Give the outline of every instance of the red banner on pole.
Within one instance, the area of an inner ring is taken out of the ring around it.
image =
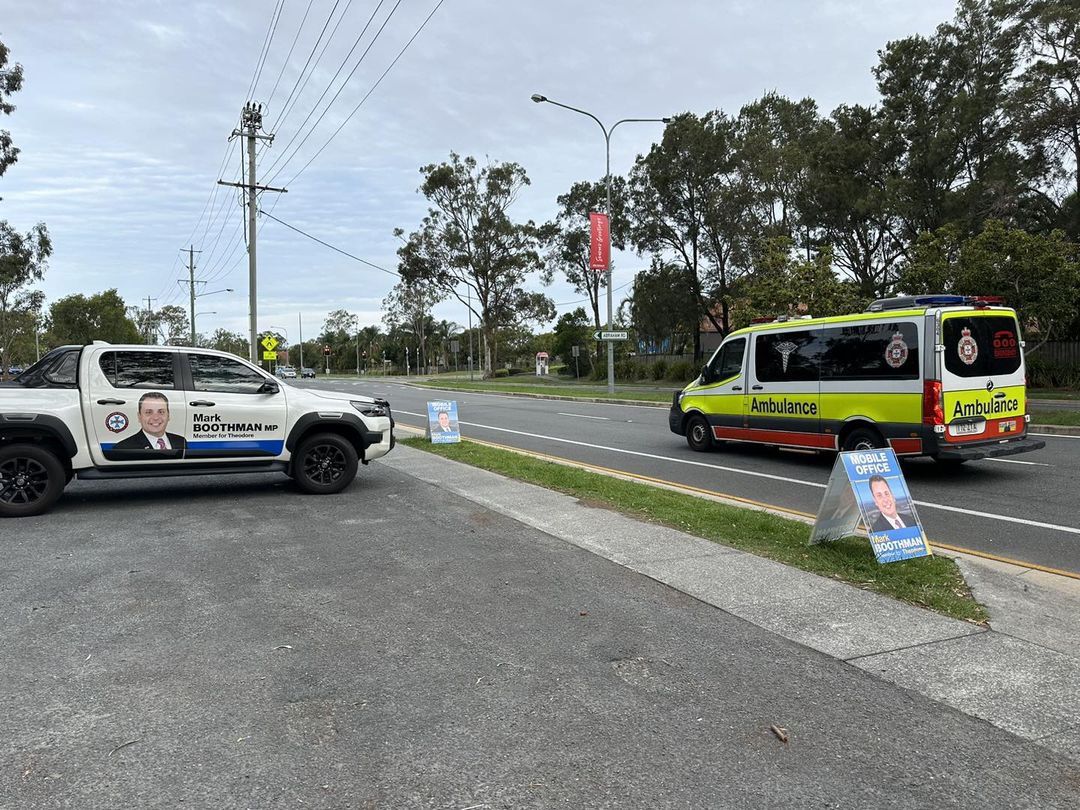
[[[590,270],[606,271],[609,267],[610,253],[609,230],[609,219],[607,214],[593,212],[589,213],[590,221]]]

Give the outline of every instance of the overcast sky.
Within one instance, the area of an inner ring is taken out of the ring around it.
[[[426,210],[418,168],[456,153],[523,165],[532,182],[512,211],[517,218],[547,221],[555,214],[555,198],[577,180],[600,180],[604,169],[604,138],[595,123],[575,113],[529,100],[533,92],[590,111],[603,121],[720,109],[732,114],[770,90],[794,98],[813,97],[824,115],[841,103],[873,104],[878,98],[871,70],[887,41],[931,30],[954,15],[952,0],[594,0],[445,0],[373,93],[371,88],[436,6],[439,0],[284,0],[255,92],[248,96],[277,0],[220,0],[211,3],[146,0],[0,0],[0,38],[25,70],[25,88],[13,97],[17,111],[0,121],[22,153],[0,182],[0,217],[24,231],[40,220],[47,224],[56,249],[42,286],[49,300],[116,287],[130,305],[186,304],[186,250],[194,245],[199,290],[236,289],[198,300],[198,331],[247,331],[247,266],[236,194],[216,186],[216,179],[237,180],[241,153],[227,140],[248,97],[263,103],[266,128],[277,137],[260,159],[259,181],[289,189],[262,202],[276,217],[376,265],[396,269],[394,227],[415,230]],[[258,235],[260,328],[282,328],[295,341],[302,313],[304,336],[315,337],[327,312],[342,308],[358,314],[362,324],[382,324],[382,302],[395,280],[263,217]],[[636,123],[619,126],[612,138],[612,172],[623,174],[660,134],[662,124]],[[339,26],[306,85],[291,92],[327,20],[326,35]],[[617,254],[614,287],[623,289],[648,259]],[[579,305],[573,289],[558,281],[546,290],[562,313]],[[464,307],[450,301],[436,308],[436,316],[466,323]]]

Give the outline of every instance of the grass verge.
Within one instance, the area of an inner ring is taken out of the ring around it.
[[[667,390],[657,391],[616,391],[615,397],[609,397],[606,392],[606,388],[598,387],[588,388],[572,386],[560,386],[553,384],[537,384],[498,382],[442,381],[411,381],[414,386],[446,390],[488,393],[527,393],[594,400],[633,400],[651,403],[670,403],[672,399],[672,392],[682,387],[673,383]]]
[[[1037,410],[1033,409],[1031,423],[1039,425],[1080,426],[1080,410]]]
[[[809,527],[803,523],[766,513],[732,506],[639,483],[632,482],[467,441],[450,445],[434,445],[424,438],[408,438],[403,444],[573,496],[587,503],[610,508],[639,519],[671,527],[687,533],[931,609],[951,617],[981,623],[989,620],[985,608],[975,600],[954,562],[947,557],[935,556],[882,565],[876,562],[867,538],[850,537],[830,544],[808,545]]]

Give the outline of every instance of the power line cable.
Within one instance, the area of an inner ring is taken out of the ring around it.
[[[314,0],[309,0],[303,16],[280,70],[270,94],[264,104],[268,108],[273,99],[285,70],[287,67],[293,51],[306,22]]]
[[[282,114],[273,122],[272,129],[279,130],[292,108],[290,104],[297,92],[302,93],[322,58],[353,1],[348,1],[331,33],[311,68],[312,72],[308,73],[308,65],[311,64],[311,59],[322,40],[328,26],[341,0],[336,0],[321,30],[290,93],[282,107]]]
[[[445,0],[440,0],[416,31],[405,44],[394,59],[360,101],[327,140],[299,171],[293,176],[287,185],[291,185],[311,164],[322,152],[358,111],[387,75],[426,26]],[[283,170],[289,161],[278,170],[278,175]]]
[[[266,57],[268,53],[285,0],[277,0],[277,2],[263,45],[252,80],[246,95],[246,100],[251,100],[264,66]]]
[[[324,241],[274,216],[268,212],[260,209],[260,213],[296,232],[320,244],[354,260],[400,279],[400,275],[394,271],[389,270],[371,262],[356,256],[346,251]]]
[[[376,17],[385,0],[379,0],[379,2],[330,81],[294,134],[283,148],[269,168],[265,170],[264,175],[273,171],[300,134],[334,84]],[[314,131],[330,109],[366,57],[402,1],[397,1],[348,75],[293,153],[295,155]],[[271,175],[267,182],[271,183],[290,161],[291,156],[275,174]]]

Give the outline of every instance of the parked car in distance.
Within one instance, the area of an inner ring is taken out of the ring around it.
[[[304,367],[301,372],[301,378],[310,378],[314,379],[316,376],[316,371],[312,368]]]
[[[8,369],[8,374],[12,376],[22,373],[23,369],[21,366],[10,366]]]
[[[288,366],[278,366],[276,373],[279,378],[284,379],[295,379],[297,375],[295,368]]]

